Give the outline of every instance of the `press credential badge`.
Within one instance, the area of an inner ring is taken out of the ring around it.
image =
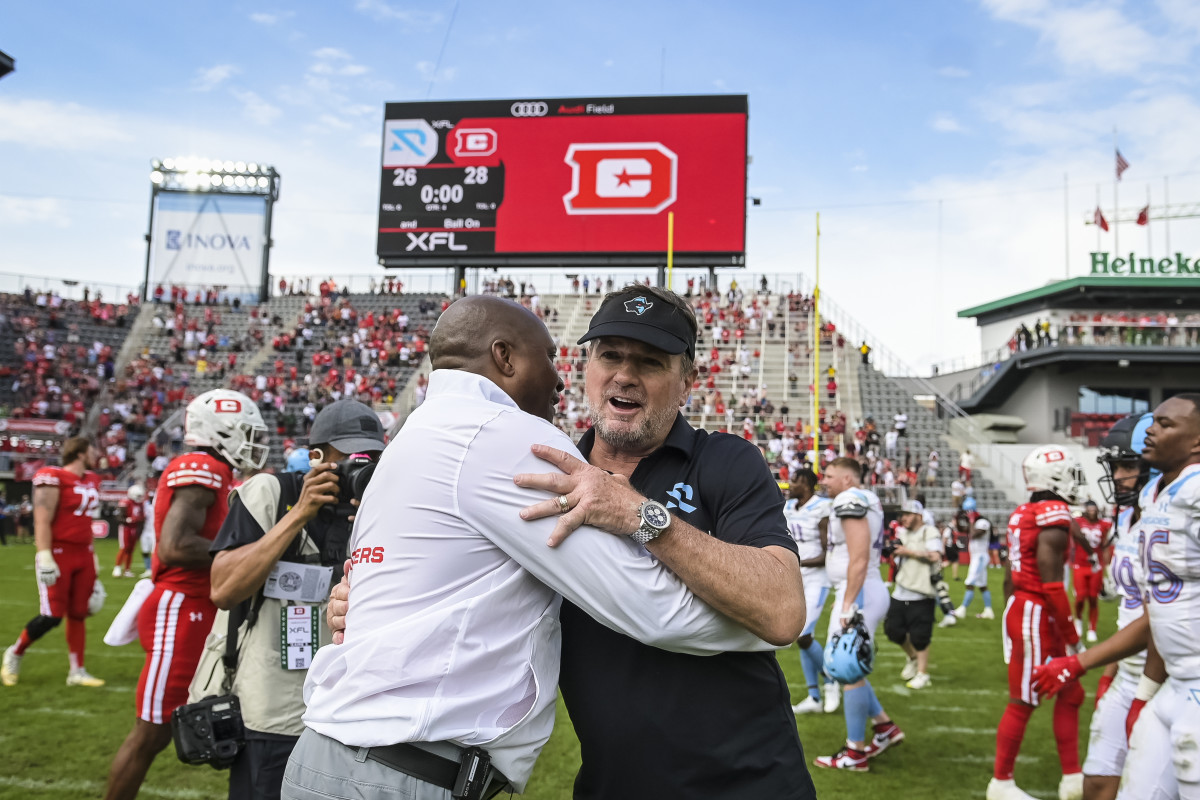
[[[300,604],[281,607],[281,638],[280,647],[282,667],[287,670],[301,670],[309,668],[314,654],[319,647],[318,607]]]

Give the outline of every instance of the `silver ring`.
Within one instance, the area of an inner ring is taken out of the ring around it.
[[[560,514],[566,514],[571,509],[567,496],[561,495],[556,498],[556,501],[559,507]]]

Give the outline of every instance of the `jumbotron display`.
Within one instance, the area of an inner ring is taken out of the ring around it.
[[[673,212],[675,262],[681,265],[726,266],[744,264],[748,101],[745,95],[507,100],[386,104],[383,137],[378,246],[379,261],[388,266],[589,263],[619,265],[659,264],[667,251],[668,213]]]

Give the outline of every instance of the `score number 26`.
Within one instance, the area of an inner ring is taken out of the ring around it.
[[[393,186],[401,187],[406,186],[416,186],[418,179],[418,170],[414,168],[396,168],[394,172]],[[488,166],[467,166],[465,170],[464,184],[473,185],[481,185],[488,183]]]

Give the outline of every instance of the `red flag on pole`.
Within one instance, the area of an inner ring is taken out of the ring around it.
[[[1116,150],[1116,176],[1118,180],[1120,180],[1124,172],[1128,169],[1130,165],[1119,152],[1119,150]]]
[[[1109,225],[1102,213],[1101,209],[1097,207],[1094,213],[1094,224],[1098,225],[1103,231],[1107,232],[1109,229]]]
[[[1138,216],[1136,221],[1138,225],[1147,225],[1149,220],[1149,212],[1150,206],[1148,205],[1139,211]]]

